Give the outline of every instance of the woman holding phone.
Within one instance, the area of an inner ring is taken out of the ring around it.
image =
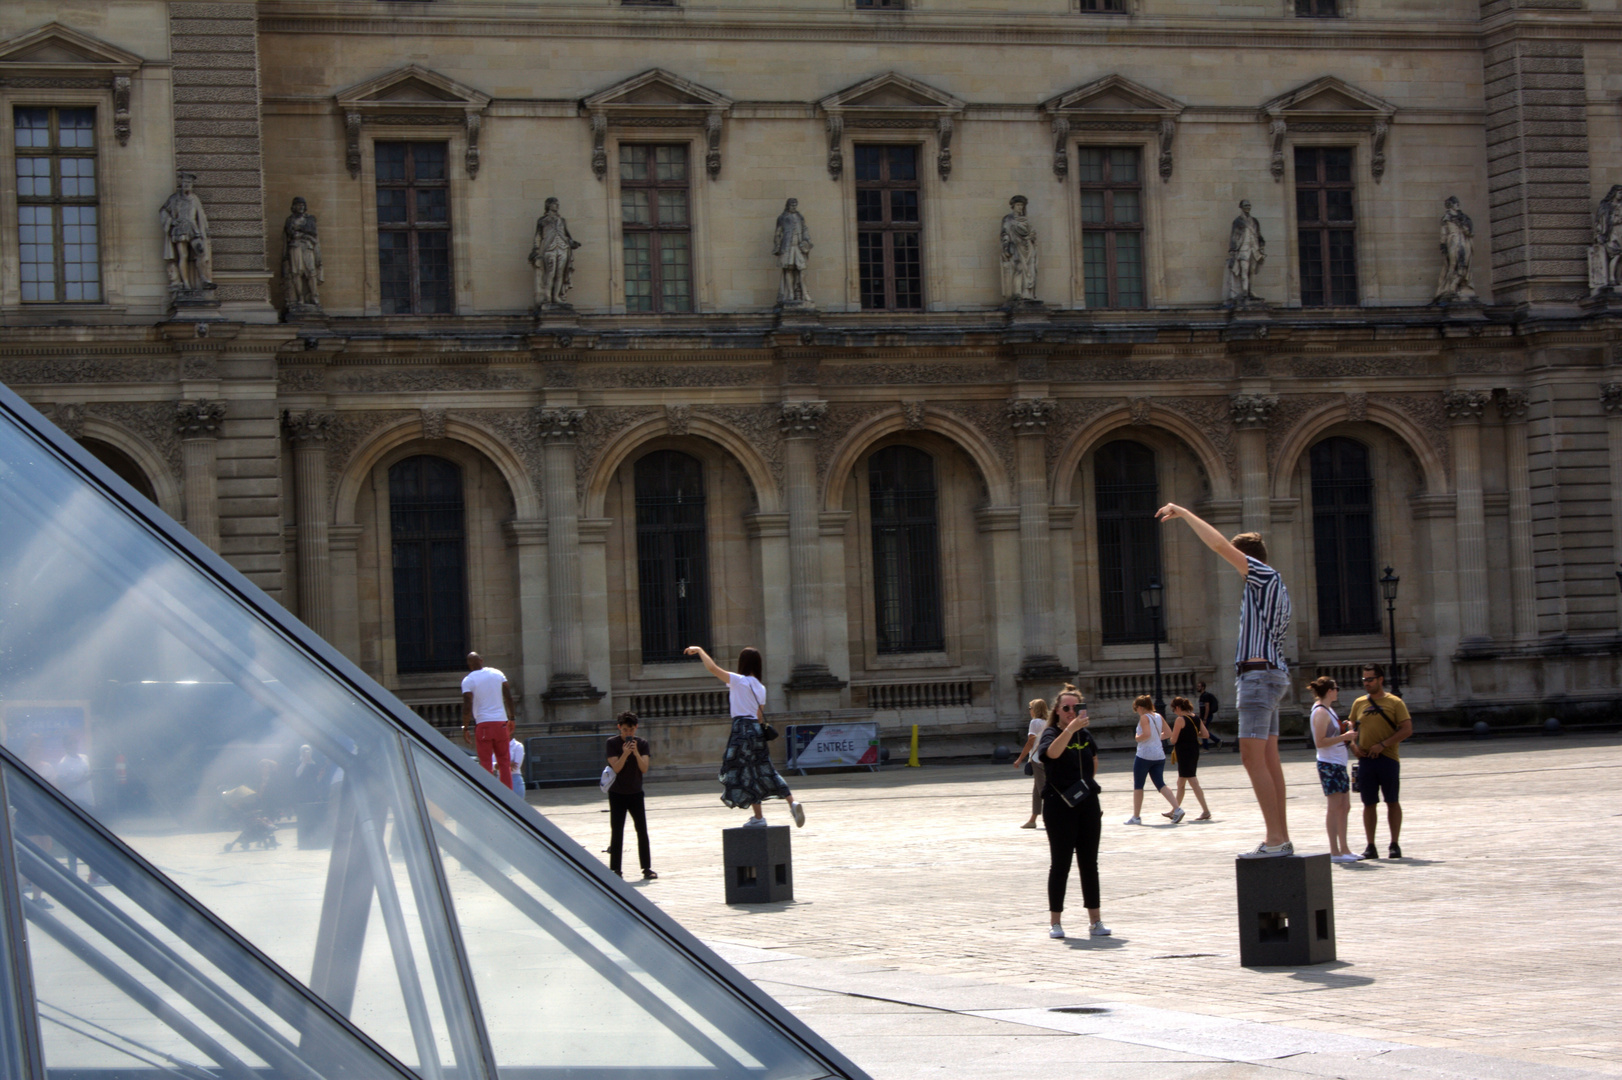
[[[1065,684],[1055,702],[1053,712],[1039,740],[1037,752],[1047,771],[1043,800],[1043,817],[1050,848],[1048,891],[1050,914],[1050,939],[1065,938],[1061,920],[1071,860],[1077,861],[1089,923],[1089,935],[1099,937],[1109,936],[1111,932],[1101,921],[1101,893],[1098,865],[1098,854],[1101,832],[1101,810],[1095,777],[1097,745],[1086,730],[1090,723],[1082,694],[1072,684]]]

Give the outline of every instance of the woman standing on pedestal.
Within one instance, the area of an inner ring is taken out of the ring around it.
[[[737,673],[722,669],[699,645],[684,649],[686,655],[699,657],[707,670],[729,687],[732,727],[723,758],[719,779],[724,788],[721,800],[730,808],[750,807],[754,815],[746,826],[765,827],[761,803],[766,799],[779,797],[788,801],[796,826],[803,826],[805,818],[802,804],[794,799],[786,783],[771,763],[764,735],[764,707],[766,691],[760,679],[763,669],[760,653],[750,646],[740,652]]]

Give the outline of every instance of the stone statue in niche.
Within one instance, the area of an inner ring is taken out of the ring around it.
[[[785,203],[784,209],[776,221],[773,242],[773,254],[777,257],[781,275],[778,304],[782,306],[809,306],[812,302],[804,285],[804,273],[813,244],[804,218],[799,212],[797,199],[789,198]]]
[[[1464,302],[1477,300],[1477,294],[1470,283],[1470,276],[1473,247],[1473,222],[1463,211],[1460,201],[1455,195],[1446,199],[1440,225],[1440,248],[1443,254],[1444,265],[1440,274],[1434,299],[1436,303]]]
[[[1589,273],[1591,293],[1596,294],[1622,284],[1622,185],[1614,185],[1599,205],[1594,215],[1593,242],[1589,249]]]
[[[284,224],[284,256],[282,262],[285,310],[288,316],[320,312],[319,285],[325,283],[316,217],[308,212],[306,200],[296,196],[292,201],[289,214]]]
[[[529,260],[534,268],[535,280],[535,305],[538,310],[568,306],[564,300],[572,286],[574,251],[582,245],[571,238],[565,218],[561,215],[559,199],[551,197],[545,201],[543,214],[537,221]]]
[[[1038,258],[1037,237],[1034,225],[1027,215],[1028,201],[1023,195],[1016,195],[1009,201],[1010,211],[1002,218],[1000,232],[1002,287],[1004,300],[1010,304],[1028,304],[1037,302],[1036,292]]]
[[[1226,265],[1225,282],[1225,307],[1245,307],[1262,306],[1264,302],[1253,294],[1253,278],[1265,261],[1265,242],[1256,219],[1251,215],[1251,204],[1247,199],[1239,202],[1240,214],[1232,222]]]
[[[192,173],[184,172],[179,175],[178,190],[170,195],[160,209],[160,224],[163,241],[163,257],[167,269],[171,293],[196,295],[216,287],[212,279],[212,252],[208,220],[200,199],[193,191],[196,178]]]

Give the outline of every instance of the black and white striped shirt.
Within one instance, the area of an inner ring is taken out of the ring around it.
[[[1290,623],[1292,612],[1288,592],[1277,570],[1254,558],[1246,555],[1248,567],[1242,598],[1239,635],[1236,648],[1236,666],[1254,658],[1264,659],[1281,670],[1287,669],[1282,650],[1282,644]]]

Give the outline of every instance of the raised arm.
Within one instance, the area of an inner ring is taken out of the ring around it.
[[[1242,575],[1247,575],[1249,567],[1246,557],[1214,527],[1192,512],[1174,503],[1168,503],[1155,513],[1158,521],[1166,522],[1179,518],[1184,519],[1198,537],[1212,550],[1231,564]]]
[[[721,681],[730,685],[729,673],[717,664],[701,646],[688,646],[684,651],[685,655],[697,655],[707,670]]]

